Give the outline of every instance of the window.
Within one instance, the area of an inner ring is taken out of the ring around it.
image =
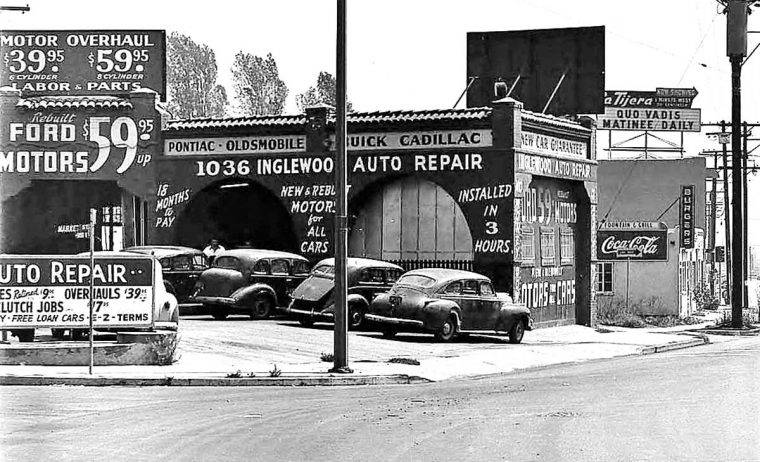
[[[541,250],[541,265],[554,265],[556,262],[556,245],[554,233],[554,228],[541,228],[540,234],[541,242],[540,240]]]
[[[195,270],[202,270],[207,268],[208,266],[207,261],[205,255],[199,254],[193,256],[193,266]]]
[[[271,267],[271,273],[279,275],[290,275],[290,265],[288,261],[283,259],[276,259],[272,260]]]
[[[399,284],[415,287],[427,288],[435,284],[436,280],[433,278],[419,274],[408,274],[401,277],[397,282]]]
[[[384,283],[384,277],[383,270],[379,268],[369,268],[363,270],[360,278],[360,282],[375,283]]]
[[[535,235],[533,227],[523,227],[520,231],[520,247],[519,249],[520,255],[519,259],[526,264],[533,264],[535,260]]]
[[[388,269],[386,275],[386,282],[391,283],[396,282],[403,273],[403,271],[395,269]]]
[[[172,258],[172,269],[182,271],[186,271],[191,269],[191,260],[190,256],[178,256]]]
[[[269,274],[270,266],[269,261],[264,259],[260,260],[258,260],[255,264],[253,268],[253,273],[256,274]]]
[[[477,295],[478,293],[478,281],[475,281],[471,280],[469,281],[465,281],[462,291],[462,294],[467,295]]]
[[[315,275],[326,277],[333,277],[335,269],[334,266],[330,265],[318,265],[318,266],[314,268],[313,273]]]
[[[456,282],[451,283],[446,287],[445,292],[446,294],[457,295],[461,294],[462,290],[462,283],[458,281]]]
[[[222,256],[214,259],[213,266],[217,268],[228,269],[240,271],[241,267],[240,261],[237,258],[228,256]]]
[[[297,261],[299,260],[295,261],[293,267],[293,271],[294,275],[299,275],[301,276],[308,275],[310,271],[309,263],[304,261]]]
[[[609,293],[613,292],[613,262],[601,262],[597,264],[597,292],[604,293]]]
[[[495,294],[493,288],[491,284],[487,282],[481,282],[480,287],[480,291],[481,295],[486,296],[492,296]]]
[[[560,238],[561,264],[564,265],[572,265],[574,261],[575,257],[574,252],[574,237],[573,230],[568,228],[561,231]]]

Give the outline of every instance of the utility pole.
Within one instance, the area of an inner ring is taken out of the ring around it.
[[[336,202],[335,231],[335,282],[334,313],[334,365],[330,372],[347,373],[353,372],[348,366],[348,355],[347,332],[348,328],[347,311],[347,238],[348,234],[347,211],[347,163],[346,140],[347,131],[346,112],[346,0],[337,0],[336,74],[336,160],[335,164]]]
[[[742,295],[743,307],[749,307],[748,298],[748,287],[747,282],[749,279],[749,273],[748,269],[749,259],[748,232],[748,192],[747,188],[748,174],[747,168],[748,156],[747,147],[749,134],[747,122],[742,122],[742,162],[741,166],[742,172],[742,187],[743,197],[742,202],[743,208],[742,212],[743,218],[742,241],[743,263]]]
[[[727,298],[730,302],[730,297],[732,285],[732,261],[731,216],[731,202],[729,194],[728,171],[728,167],[727,144],[722,144],[723,178],[724,207],[725,251],[726,280]],[[721,121],[721,132],[725,132],[726,126],[725,121]]]
[[[748,3],[744,0],[729,0],[727,4],[727,55],[731,62],[732,102],[732,163],[731,167],[732,175],[732,189],[733,205],[731,210],[733,223],[732,234],[733,245],[731,250],[732,260],[732,276],[733,284],[731,288],[732,328],[742,328],[743,296],[743,287],[746,283],[743,279],[744,257],[744,252],[742,236],[743,232],[743,182],[741,137],[741,68],[743,60],[747,53],[747,27]]]

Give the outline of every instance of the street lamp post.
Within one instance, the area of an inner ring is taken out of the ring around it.
[[[335,286],[334,309],[334,365],[330,372],[349,373],[353,371],[348,367],[348,355],[347,332],[348,328],[347,311],[347,273],[346,275],[348,226],[347,219],[347,163],[346,140],[347,127],[346,120],[346,0],[337,0],[336,75],[336,143],[335,179],[336,191],[335,244]]]

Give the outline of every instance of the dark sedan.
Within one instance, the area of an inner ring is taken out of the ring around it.
[[[179,303],[188,303],[196,283],[201,273],[209,267],[207,258],[200,250],[188,247],[178,246],[157,246],[137,246],[129,247],[123,250],[130,252],[153,255],[158,259],[161,265],[164,278],[168,289],[174,293]]]
[[[195,289],[195,293],[191,300],[204,305],[204,310],[219,320],[225,319],[230,313],[248,313],[252,319],[268,318],[276,307],[287,306],[290,300],[290,294],[297,285],[309,275],[310,267],[308,260],[301,256],[287,252],[252,249],[235,249],[218,253],[209,269],[202,273]]]
[[[457,334],[507,332],[511,343],[521,343],[525,330],[532,329],[530,312],[526,307],[515,304],[507,297],[497,295],[489,278],[479,274],[460,270],[432,268],[411,271],[403,274],[388,293],[379,296],[373,301],[365,319],[381,324],[383,334],[389,338],[402,330],[431,332],[439,341],[451,341]]]
[[[348,303],[348,313],[349,327],[353,329],[360,328],[364,322],[364,315],[368,309],[371,302],[376,296],[389,290],[393,284],[404,271],[400,266],[387,262],[371,259],[351,257],[347,259]],[[310,276],[299,285],[292,294],[292,300],[286,311],[292,316],[296,317],[303,326],[310,326],[316,321],[327,321],[332,322],[334,317],[334,258],[323,260],[316,264]]]

